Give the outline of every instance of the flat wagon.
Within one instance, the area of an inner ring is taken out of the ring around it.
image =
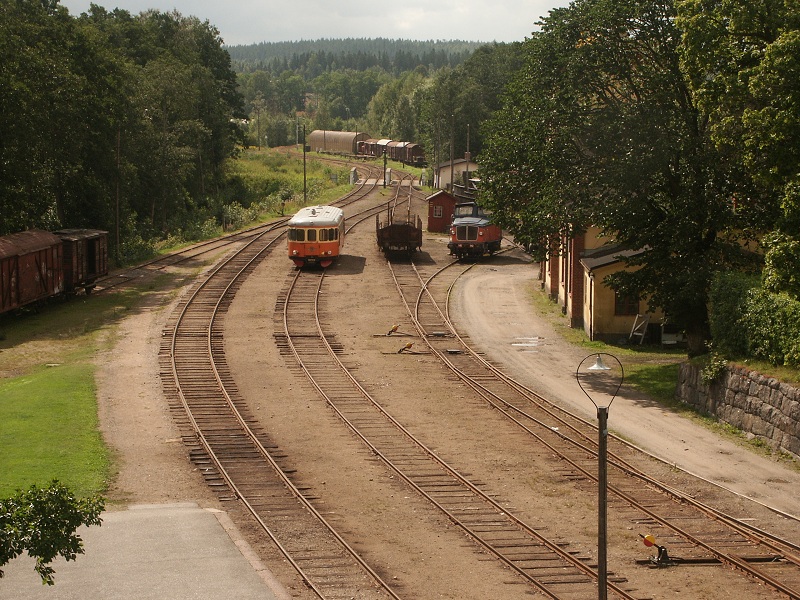
[[[422,247],[422,222],[420,216],[408,213],[399,217],[390,211],[386,220],[382,221],[380,215],[376,215],[376,232],[377,244],[383,253],[400,252],[410,255]]]

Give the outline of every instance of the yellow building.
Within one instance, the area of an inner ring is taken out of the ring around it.
[[[558,303],[573,328],[582,327],[590,339],[614,342],[641,343],[645,341],[653,343],[676,343],[681,337],[663,332],[664,315],[662,311],[647,312],[647,302],[623,297],[602,282],[608,276],[627,267],[622,259],[638,254],[640,250],[623,250],[615,245],[596,228],[590,228],[586,233],[562,239],[556,252],[550,255],[541,265],[541,277],[544,289],[554,302]]]

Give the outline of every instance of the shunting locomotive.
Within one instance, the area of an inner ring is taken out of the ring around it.
[[[339,207],[318,205],[304,208],[297,212],[288,222],[288,256],[298,268],[311,264],[318,264],[324,268],[330,266],[339,255],[344,242],[345,234],[345,221],[343,212]]]
[[[447,246],[451,254],[459,258],[468,257],[479,257],[499,251],[501,247],[502,231],[498,226],[492,223],[490,218],[476,202],[465,202],[456,204],[450,230],[450,241]]]

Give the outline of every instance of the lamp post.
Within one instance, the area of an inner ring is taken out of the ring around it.
[[[306,156],[308,149],[306,142],[306,128],[304,123],[303,128],[303,181],[304,203],[304,207],[307,203],[307,187],[306,164]]]
[[[624,370],[619,360],[613,355],[605,353],[594,353],[584,358],[579,364],[576,370],[576,379],[580,388],[596,408],[598,421],[598,578],[598,600],[607,600],[607,443],[608,431],[607,427],[608,413],[611,404],[615,398],[624,380]],[[592,398],[584,387],[584,383],[589,384],[588,375],[593,376],[591,389],[610,396],[610,400],[607,405],[601,406]],[[603,355],[612,358],[619,365],[619,380],[616,384],[616,376],[608,372],[613,370],[602,361]],[[581,366],[588,360],[596,357],[595,363],[585,370],[583,383],[581,379]],[[611,378],[602,375],[613,375]]]
[[[383,151],[383,188],[386,188],[386,182],[387,160],[387,150],[384,146]]]

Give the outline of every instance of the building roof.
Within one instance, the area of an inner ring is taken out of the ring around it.
[[[454,159],[451,163],[455,166],[460,166],[465,163],[469,163],[470,171],[477,170],[478,164],[472,160],[468,161],[462,158],[460,159]],[[450,160],[438,163],[437,168],[442,169],[450,166],[451,162]],[[472,169],[473,164],[475,167],[475,169]]]
[[[455,201],[455,197],[452,194],[445,190],[439,190],[426,198],[426,201],[430,201],[443,195],[454,201]]]
[[[622,259],[637,255],[645,251],[644,249],[631,250],[615,245],[601,247],[593,250],[587,250],[584,255],[580,260],[581,265],[590,273],[595,270],[622,261]]]

